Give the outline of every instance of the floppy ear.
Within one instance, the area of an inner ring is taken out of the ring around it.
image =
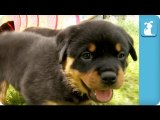
[[[60,51],[59,49],[59,63],[62,64],[62,63],[65,59],[67,56],[66,49],[67,51],[68,45],[68,40],[70,39],[67,39],[65,44],[64,45],[61,49]]]
[[[137,59],[137,55],[135,50],[133,46],[133,38],[132,40],[131,36],[128,35],[128,37],[129,49],[130,49],[129,52],[133,60],[136,61]]]
[[[63,30],[62,29],[60,33],[59,31],[59,34],[55,37],[57,37],[56,40],[58,50],[59,54],[59,63],[62,64],[62,62],[66,59],[67,55],[67,49],[69,45],[71,40],[75,34],[76,32],[77,25],[72,25],[74,26],[71,26]]]

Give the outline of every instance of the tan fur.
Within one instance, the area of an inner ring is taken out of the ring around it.
[[[82,73],[80,77],[83,82],[90,88],[95,89],[102,89],[101,81],[100,77],[97,72],[98,71],[90,71],[92,72]]]
[[[42,104],[45,105],[74,105],[73,103],[69,103],[65,102],[67,103],[58,102],[47,100]]]
[[[115,45],[115,49],[119,52],[121,51],[121,45],[122,44],[118,43]]]
[[[119,67],[117,78],[117,82],[113,85],[112,84],[112,88],[117,89],[118,89],[123,85],[124,73],[121,67]]]
[[[0,90],[0,101],[3,105],[6,101],[6,95],[8,87],[8,83],[5,79],[2,83],[1,81]]]
[[[81,81],[79,75],[80,77],[80,72],[76,71],[78,70],[71,69],[71,66],[74,61],[74,58],[70,57],[67,57],[65,69],[65,73],[68,80],[67,79],[67,84],[71,86],[73,89],[73,91],[80,91],[84,93],[87,93],[87,91],[85,87],[83,85]]]
[[[95,90],[99,89],[100,90],[105,90],[109,88],[116,89],[120,88],[122,86],[123,82],[123,74],[124,74],[122,69],[123,68],[119,67],[117,78],[117,82],[114,85],[110,86],[108,86],[108,88],[101,83],[101,79],[97,72],[98,71],[90,71],[86,73],[82,73],[77,70],[71,68],[72,63],[73,65],[74,60],[75,59],[71,57],[67,57],[66,66],[65,65],[65,70],[64,74],[65,73],[68,80],[64,82],[68,83],[66,84],[70,86],[73,88],[73,91],[80,91],[80,92],[88,94],[88,92],[86,88],[83,84],[84,83],[89,89]],[[82,82],[83,80],[83,83]]]
[[[91,52],[95,52],[96,50],[96,45],[92,43],[91,42],[88,46],[88,50]]]
[[[47,101],[44,102],[43,105],[61,105],[59,103],[52,101],[47,100]]]

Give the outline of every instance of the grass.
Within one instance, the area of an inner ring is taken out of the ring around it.
[[[139,103],[139,60],[135,62],[135,60],[134,62],[130,56],[129,55],[128,62],[129,64],[127,70],[126,68],[125,76],[125,80],[124,84],[120,89],[116,90],[114,90],[114,95],[112,100],[108,103],[107,104],[112,105],[138,105]],[[115,23],[123,27],[132,37],[134,41],[134,46],[136,50],[139,59],[139,37],[138,32],[139,34],[138,28],[138,24],[133,23],[133,21],[129,21],[124,20],[124,19],[123,15],[118,21],[119,22]],[[25,102],[21,95],[11,86],[10,86],[7,92],[7,105],[25,105]],[[93,105],[98,105],[96,104],[98,103],[93,103]],[[106,105],[106,104],[97,104],[99,105]]]
[[[6,101],[6,105],[25,105],[26,104],[21,94],[18,92],[10,85],[8,90],[7,91]]]

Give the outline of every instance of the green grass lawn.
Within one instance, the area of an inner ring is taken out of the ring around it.
[[[6,104],[9,105],[25,105],[25,101],[24,100],[20,93],[18,92],[10,85],[8,91],[7,90]]]
[[[139,58],[136,62],[132,60],[133,59],[129,56],[128,60],[129,64],[127,70],[126,68],[125,77],[125,81],[123,86],[119,89],[114,91],[113,99],[108,103],[107,104],[112,105],[138,105],[139,103]],[[135,24],[131,21],[125,21],[121,19],[119,19],[117,24],[121,26],[131,35],[134,40],[134,45],[137,53],[138,59],[139,57],[139,37],[138,32],[139,34],[138,24]],[[17,92],[15,90],[12,86],[10,86],[7,92],[7,104],[10,105],[25,105],[25,102],[20,94]],[[106,104],[97,104],[99,105],[106,105]],[[98,103],[92,103],[94,104],[98,105],[96,104]]]

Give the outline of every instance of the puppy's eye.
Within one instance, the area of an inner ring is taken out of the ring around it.
[[[89,61],[92,60],[93,57],[91,53],[86,51],[87,52],[83,52],[81,55],[81,59],[85,61]]]
[[[118,57],[118,60],[123,60],[125,57],[125,53],[124,52],[120,52],[117,57]]]

